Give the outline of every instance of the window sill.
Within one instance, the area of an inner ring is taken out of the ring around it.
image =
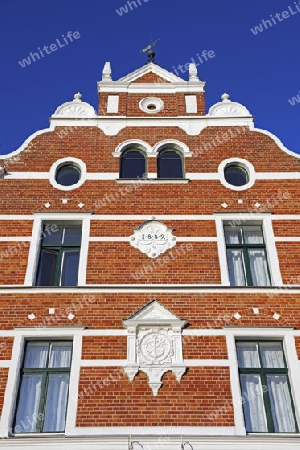
[[[170,179],[161,178],[149,179],[141,179],[143,178],[137,179],[130,179],[120,178],[115,181],[119,184],[187,184],[192,180],[183,178],[181,179],[170,178]]]

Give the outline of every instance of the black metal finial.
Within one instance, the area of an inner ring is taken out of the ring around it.
[[[154,47],[160,39],[158,39],[154,41],[151,38],[150,40],[150,44],[146,47],[142,49],[141,48],[141,52],[146,53],[147,51],[147,63],[152,62],[154,63],[155,61],[155,53],[153,49]]]

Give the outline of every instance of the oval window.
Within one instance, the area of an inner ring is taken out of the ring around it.
[[[56,173],[56,182],[61,185],[64,186],[69,186],[77,184],[79,182],[81,175],[80,169],[73,164],[66,164],[58,168],[58,169]]]
[[[227,183],[237,187],[246,185],[249,181],[249,175],[247,169],[237,164],[231,164],[227,166],[226,167],[224,171],[224,176]]]

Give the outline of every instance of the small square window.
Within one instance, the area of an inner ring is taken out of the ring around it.
[[[282,342],[274,341],[238,341],[236,345],[240,383],[242,393],[243,409],[246,428],[246,432],[292,433],[298,432],[294,411],[293,401],[291,395],[286,363],[282,346]]]
[[[72,342],[68,341],[28,341],[26,345],[23,363],[21,370],[21,378],[15,418],[14,429],[14,433],[35,433],[58,432],[64,432],[65,428],[65,420],[68,397],[70,370],[72,354]]]

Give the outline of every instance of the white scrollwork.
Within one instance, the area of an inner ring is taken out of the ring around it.
[[[148,329],[144,330],[139,330],[138,338],[137,342],[138,362],[141,364],[171,364],[172,348],[172,343],[169,337],[169,331],[165,329]]]
[[[172,235],[172,230],[162,223],[156,220],[150,220],[141,225],[139,228],[134,230],[134,234],[130,238],[130,243],[133,247],[138,248],[141,252],[146,254],[149,258],[155,258],[169,249],[176,245],[176,237]]]

